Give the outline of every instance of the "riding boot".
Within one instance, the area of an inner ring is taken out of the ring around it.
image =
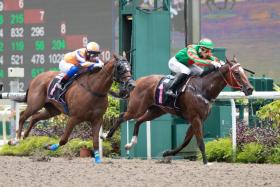
[[[175,92],[178,86],[182,84],[189,76],[188,74],[180,73],[181,74],[177,74],[175,77],[174,81],[172,82],[170,87],[169,90],[167,90],[166,94],[174,97],[176,96]]]

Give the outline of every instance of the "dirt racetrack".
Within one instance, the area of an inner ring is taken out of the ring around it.
[[[154,160],[139,160],[135,159],[131,160],[123,159],[104,159],[102,164],[94,166],[89,158],[77,158],[70,160],[63,158],[53,158],[49,161],[35,161],[27,157],[12,157],[2,156],[0,159],[0,186],[53,186],[57,187],[84,186],[151,186],[155,187],[158,186],[189,186],[191,187],[204,186],[202,187],[211,186],[215,187],[220,186],[232,186],[237,187],[248,186],[280,186],[280,165],[258,164],[241,164],[219,163],[214,163],[210,166],[204,166],[201,161],[174,160],[170,163],[158,163]]]

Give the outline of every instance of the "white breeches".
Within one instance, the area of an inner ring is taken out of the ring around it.
[[[198,75],[202,74],[203,70],[203,69],[198,66],[193,64],[194,65],[191,65],[187,66],[181,63],[174,57],[172,57],[169,61],[168,66],[169,64],[169,69],[173,72],[177,73],[175,74],[182,73],[186,74],[190,75],[190,74],[194,75]]]
[[[73,64],[69,63],[65,62],[67,61],[61,60],[59,64],[59,67],[60,71],[66,74],[67,74],[67,73],[70,69],[73,65],[74,66]]]

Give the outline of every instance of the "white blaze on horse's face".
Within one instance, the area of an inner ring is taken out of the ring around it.
[[[233,69],[234,77],[234,78],[236,82],[240,88],[245,94],[246,95],[251,95],[251,94],[253,90],[253,88],[248,79],[243,68],[241,67],[239,63],[237,63],[231,67]]]
[[[241,66],[238,68],[241,73],[244,74],[245,74],[245,71],[244,70]]]

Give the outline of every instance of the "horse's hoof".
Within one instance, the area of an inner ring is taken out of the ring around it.
[[[13,146],[19,144],[19,141],[17,140],[9,140],[8,142],[8,146],[9,145]]]
[[[44,149],[48,150],[55,151],[59,148],[59,144],[46,144],[45,146],[44,144]]]
[[[168,150],[163,153],[163,157],[170,156],[171,156],[171,152]]]
[[[50,144],[45,144],[43,147],[44,149],[49,150],[49,147],[52,145]]]
[[[162,163],[167,164],[171,163],[171,159],[173,158],[169,157],[165,157],[162,159],[155,162],[158,163]]]
[[[130,144],[126,144],[125,146],[125,150],[130,150],[132,147],[132,145]]]
[[[102,163],[100,158],[95,158],[93,161],[94,164],[98,164]]]
[[[103,134],[99,137],[103,140],[106,140],[107,138],[107,133],[101,133]]]
[[[209,166],[213,165],[213,163],[209,163],[209,162],[205,164],[205,166]]]

